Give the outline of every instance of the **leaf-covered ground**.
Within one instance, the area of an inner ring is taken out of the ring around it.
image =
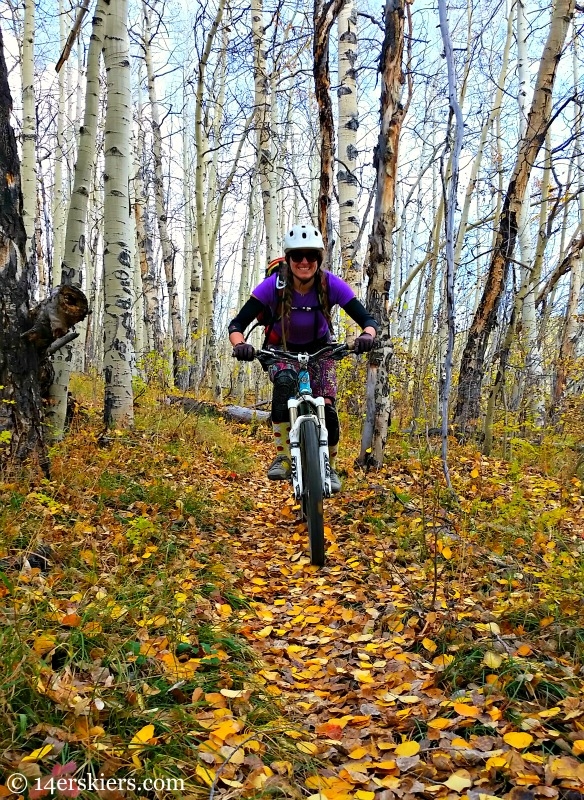
[[[308,563],[306,533],[285,485],[268,483],[263,474],[272,454],[267,429],[233,425],[155,405],[144,405],[135,431],[100,438],[98,412],[88,407],[65,444],[54,449],[52,481],[0,484],[4,574],[0,574],[1,766],[5,776],[0,796],[10,796],[10,774],[26,775],[32,797],[52,796],[46,777],[67,775],[66,797],[292,798],[382,800],[438,797],[459,800],[584,797],[584,499],[579,478],[553,478],[519,464],[488,459],[452,444],[451,469],[458,502],[444,491],[440,461],[427,444],[395,435],[388,447],[388,467],[368,476],[352,468],[352,455],[345,446],[345,490],[327,503],[327,567],[318,570]],[[124,789],[120,778],[184,780],[184,784],[146,791]],[[103,782],[86,791],[80,780],[89,774]],[[41,543],[52,549],[46,566]]]

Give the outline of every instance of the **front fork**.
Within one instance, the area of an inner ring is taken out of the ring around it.
[[[288,404],[291,425],[290,436],[291,462],[291,477],[295,499],[300,500],[303,493],[303,483],[301,463],[300,436],[300,429],[303,424],[316,424],[315,414],[298,414],[299,404],[306,403],[312,406],[316,412],[316,416],[318,423],[317,431],[319,439],[319,465],[323,489],[323,494],[326,498],[331,496],[330,467],[328,443],[328,433],[325,421],[325,403],[324,398],[302,397],[298,399],[290,397]]]

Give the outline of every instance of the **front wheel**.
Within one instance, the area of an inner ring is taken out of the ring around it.
[[[323,566],[325,561],[324,521],[323,516],[323,488],[320,468],[319,445],[317,426],[311,421],[306,421],[302,426],[300,432],[300,445],[301,449],[303,489],[302,502],[303,513],[307,520],[310,550],[310,560],[313,565]]]

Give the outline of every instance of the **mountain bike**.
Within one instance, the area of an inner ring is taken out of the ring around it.
[[[324,358],[340,360],[352,351],[346,344],[330,343],[314,354],[294,353],[277,349],[264,349],[256,351],[256,357],[265,368],[277,363],[300,364],[297,374],[297,388],[295,396],[288,400],[290,421],[291,481],[295,499],[300,503],[302,517],[306,520],[309,534],[310,560],[313,565],[323,566],[325,561],[323,498],[331,496],[330,469],[328,442],[328,433],[325,422],[325,398],[313,397],[308,366]]]

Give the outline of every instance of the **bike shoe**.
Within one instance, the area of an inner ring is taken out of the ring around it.
[[[267,475],[270,480],[288,480],[291,476],[291,464],[290,457],[281,453],[274,460],[267,471]]]
[[[330,473],[331,492],[334,494],[340,492],[342,487],[340,479],[336,471],[331,468]]]

